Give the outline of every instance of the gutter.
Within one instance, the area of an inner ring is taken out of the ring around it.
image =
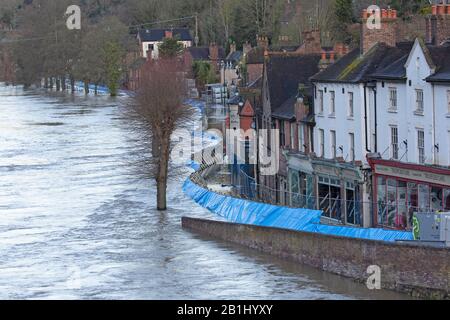
[[[370,153],[371,151],[368,147],[368,124],[367,106],[367,95],[366,88],[367,90],[367,85],[368,84],[364,83],[364,112],[365,130],[365,147],[366,151]]]

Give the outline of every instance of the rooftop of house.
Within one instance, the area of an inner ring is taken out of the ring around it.
[[[294,95],[286,100],[283,104],[272,112],[272,117],[275,118],[283,120],[291,121],[295,119],[295,107],[297,99],[297,95]]]
[[[275,55],[270,55],[266,65],[267,80],[271,102],[271,107],[273,112],[282,106],[287,101],[298,94],[300,83],[307,87],[312,87],[309,79],[319,71],[319,64],[321,57],[320,55],[299,55],[277,54]]]
[[[138,35],[142,42],[155,42],[162,41],[166,36],[166,32],[172,31],[172,37],[177,38],[181,41],[193,41],[193,39],[188,28],[179,28],[175,29],[145,29],[139,30]]]
[[[398,70],[398,64],[396,70],[389,69],[389,66],[395,62],[401,63],[401,59],[408,55],[413,45],[410,41],[396,44],[396,47],[391,47],[383,43],[378,43],[362,56],[359,48],[355,49],[346,55],[323,71],[315,75],[310,79],[314,82],[331,82],[356,83],[365,82],[371,80],[373,74],[378,74],[378,76],[401,76],[401,71]],[[383,69],[386,73],[382,73]]]
[[[421,44],[428,63],[435,69],[435,73],[427,78],[427,81],[432,82],[450,82],[450,45],[445,44],[441,46],[426,45],[422,43]],[[406,71],[405,66],[409,57],[409,53],[404,55],[404,56],[393,62],[384,68],[378,70],[372,74],[373,79],[388,80],[404,80],[406,77]]]
[[[238,64],[240,61],[243,55],[243,52],[241,51],[232,51],[234,52],[230,52],[226,58],[226,62],[230,62],[234,65]]]
[[[428,45],[427,47],[430,58],[436,69],[434,74],[427,78],[427,81],[432,82],[450,82],[450,44],[446,44],[441,46],[432,46]]]
[[[189,51],[194,61],[203,60],[210,60],[210,47],[189,47],[187,50]],[[218,59],[220,60],[224,60],[225,58],[225,52],[224,48],[220,47],[219,48],[218,52],[219,54]]]

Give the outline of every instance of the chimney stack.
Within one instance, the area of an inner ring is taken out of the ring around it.
[[[372,47],[378,43],[384,43],[390,46],[394,47],[397,42],[397,11],[392,9],[382,9],[381,12],[368,12],[367,10],[363,10],[362,14],[361,35],[361,53],[364,54],[368,52]],[[379,15],[381,24],[378,27],[374,25],[371,29],[367,24],[368,20],[372,15]]]
[[[211,61],[214,67],[218,70],[219,64],[219,47],[215,42],[211,42],[209,48],[209,58]]]
[[[261,36],[257,35],[257,46],[260,47],[268,49],[267,48],[269,47],[269,43],[268,38],[267,36]]]
[[[165,30],[165,38],[173,38],[173,31],[171,30]]]
[[[432,13],[426,19],[426,42],[433,45],[439,45],[450,38],[450,4],[444,4],[440,3],[442,4],[432,6]]]

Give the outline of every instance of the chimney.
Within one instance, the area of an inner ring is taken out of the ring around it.
[[[257,35],[257,45],[258,47],[267,48],[269,47],[269,43],[268,38],[267,36],[261,36]]]
[[[440,45],[445,41],[450,38],[450,4],[441,4],[437,5],[432,5],[432,13],[426,19],[426,42],[433,45]]]
[[[303,38],[304,40],[302,53],[307,54],[320,54],[322,50],[321,45],[321,35],[320,31],[316,29],[317,30],[312,30],[303,32]]]
[[[173,31],[171,30],[165,30],[165,38],[173,38]]]
[[[247,55],[252,49],[252,48],[251,44],[247,41],[247,42],[243,44],[243,51],[244,55]]]
[[[236,44],[235,43],[231,43],[230,46],[230,53],[232,53],[236,52]]]
[[[362,14],[361,35],[361,54],[367,53],[372,47],[378,43],[385,43],[386,45],[394,47],[397,42],[397,11],[392,9],[382,9],[381,12],[367,12],[367,10],[363,10]],[[373,29],[368,27],[367,22],[372,15],[380,15],[381,27],[377,29],[375,25]]]

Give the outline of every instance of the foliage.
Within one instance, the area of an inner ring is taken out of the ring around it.
[[[183,44],[176,38],[165,38],[161,44],[159,46],[159,56],[162,58],[174,58],[178,56],[183,52],[184,48]]]
[[[203,61],[198,61],[194,62],[193,67],[194,76],[199,87],[204,87],[206,84],[215,83],[217,82],[217,77],[215,73],[214,69],[210,63]]]

